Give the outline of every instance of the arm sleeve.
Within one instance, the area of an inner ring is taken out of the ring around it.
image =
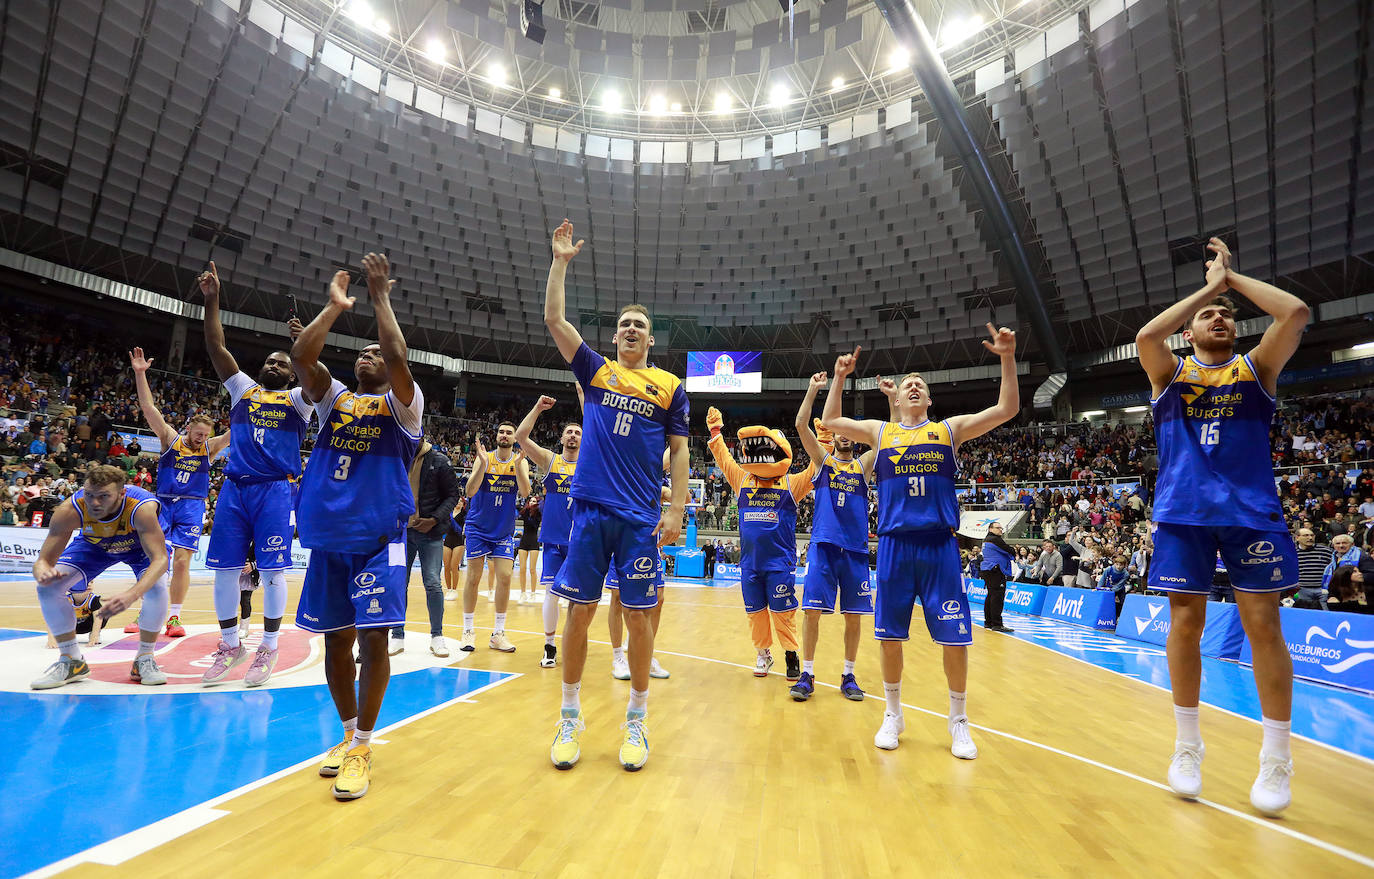
[[[605,363],[605,358],[590,348],[584,340],[570,363],[571,369],[577,381],[582,385],[584,389],[589,388],[594,377]]]
[[[238,371],[223,382],[224,387],[231,399],[231,406],[254,386],[256,382],[244,372]]]
[[[413,396],[409,405],[402,405],[392,392],[387,393],[388,402],[394,417],[400,427],[413,437],[417,437],[421,434],[422,417],[424,400],[422,391],[416,383],[412,382]]]
[[[721,469],[733,492],[737,494],[740,489],[745,473],[732,456],[722,435],[717,435],[709,441],[708,446],[717,464]]]
[[[689,436],[689,404],[684,385],[679,383],[674,391],[668,411],[667,435],[672,436]]]

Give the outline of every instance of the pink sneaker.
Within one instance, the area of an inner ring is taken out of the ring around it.
[[[225,642],[220,641],[215,652],[212,656],[212,664],[203,675],[202,683],[206,685],[216,684],[224,680],[230,670],[248,659],[246,647],[241,643],[235,648],[230,648]]]
[[[278,658],[278,650],[268,648],[263,644],[257,649],[250,667],[243,680],[246,687],[255,687],[264,684],[269,680],[274,669]]]

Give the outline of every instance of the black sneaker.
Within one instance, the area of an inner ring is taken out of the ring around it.
[[[799,680],[801,673],[800,661],[797,652],[793,651],[786,651],[785,656],[786,680],[794,682]]]
[[[541,668],[552,668],[556,666],[556,659],[557,649],[555,645],[551,644],[544,644],[544,655],[540,662]]]
[[[1011,628],[1004,625],[993,627],[993,630],[1002,633],[1013,633],[1014,629]]]

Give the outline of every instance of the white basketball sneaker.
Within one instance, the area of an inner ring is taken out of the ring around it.
[[[1262,814],[1268,817],[1277,817],[1291,804],[1290,779],[1294,772],[1292,760],[1261,754],[1259,774],[1251,789],[1250,798],[1253,807]]]
[[[895,750],[899,744],[899,735],[905,730],[904,717],[885,712],[882,725],[874,738],[874,743],[877,748],[887,750]]]
[[[950,719],[948,726],[952,739],[951,753],[958,758],[966,760],[975,759],[978,755],[978,750],[971,738],[968,729],[968,720],[966,716]]]
[[[630,680],[631,674],[627,659],[622,657],[617,659],[613,657],[612,672],[613,678],[617,680]]]
[[[1202,743],[1192,744],[1176,740],[1176,749],[1172,756],[1168,771],[1168,783],[1175,794],[1182,798],[1193,799],[1199,796],[1202,788],[1201,763],[1205,754],[1205,748]]]

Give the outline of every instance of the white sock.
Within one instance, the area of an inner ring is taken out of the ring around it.
[[[353,733],[356,729],[358,724],[358,719],[355,717],[343,722],[345,742],[351,740]]]
[[[612,651],[613,653],[613,661],[618,663],[621,662],[626,661],[625,655],[625,651],[623,647],[613,647]]]
[[[559,613],[558,598],[550,590],[546,590],[542,603],[541,611],[544,631],[546,635],[546,643],[553,643],[552,639],[557,628]]]
[[[1192,745],[1202,744],[1199,721],[1199,707],[1185,707],[1174,705],[1174,711],[1177,730],[1176,737],[1178,741]],[[1267,727],[1265,731],[1266,737],[1268,733]]]
[[[575,716],[580,713],[580,682],[571,684],[565,682],[562,685],[562,711],[565,716]]]
[[[956,692],[951,690],[949,693],[949,701],[950,703],[949,716],[951,720],[956,720],[962,718],[966,718],[966,692]]]
[[[359,728],[353,731],[350,744],[350,749],[369,745],[373,730],[363,730]]]
[[[169,608],[169,617],[179,617],[183,606],[182,604],[171,604]]]
[[[630,697],[627,712],[627,718],[632,719],[637,717],[642,718],[647,712],[647,708],[648,690],[636,690],[632,688],[630,692]]]
[[[506,613],[495,613],[494,633],[504,633],[505,631]]]
[[[884,681],[883,685],[884,689],[886,704],[886,713],[901,717],[902,712],[901,699],[901,681],[891,683]]]
[[[148,642],[140,640],[138,648],[136,653],[136,657],[149,656],[153,655],[155,651],[156,642]]]
[[[240,645],[240,638],[237,623],[236,625],[226,628],[220,628],[221,640],[231,649],[237,649]]]
[[[814,675],[814,660],[803,660],[801,664],[802,668],[801,669],[803,674],[810,674]]]
[[[57,642],[57,646],[63,656],[76,660],[82,659],[82,654],[77,640],[74,636],[72,639],[67,641]]]
[[[855,661],[851,660],[845,660],[844,665],[844,675],[851,675],[854,673]]]
[[[1290,741],[1291,721],[1279,721],[1266,717],[1262,717],[1263,739],[1261,753],[1265,756],[1282,759],[1286,761],[1291,760]]]
[[[546,646],[555,646],[556,638],[556,634],[545,634],[545,642]]]
[[[472,631],[475,627],[475,613],[463,613],[463,627],[465,631]]]
[[[262,637],[262,645],[270,650],[275,650],[278,646],[278,640],[281,632],[279,631],[264,631]]]

